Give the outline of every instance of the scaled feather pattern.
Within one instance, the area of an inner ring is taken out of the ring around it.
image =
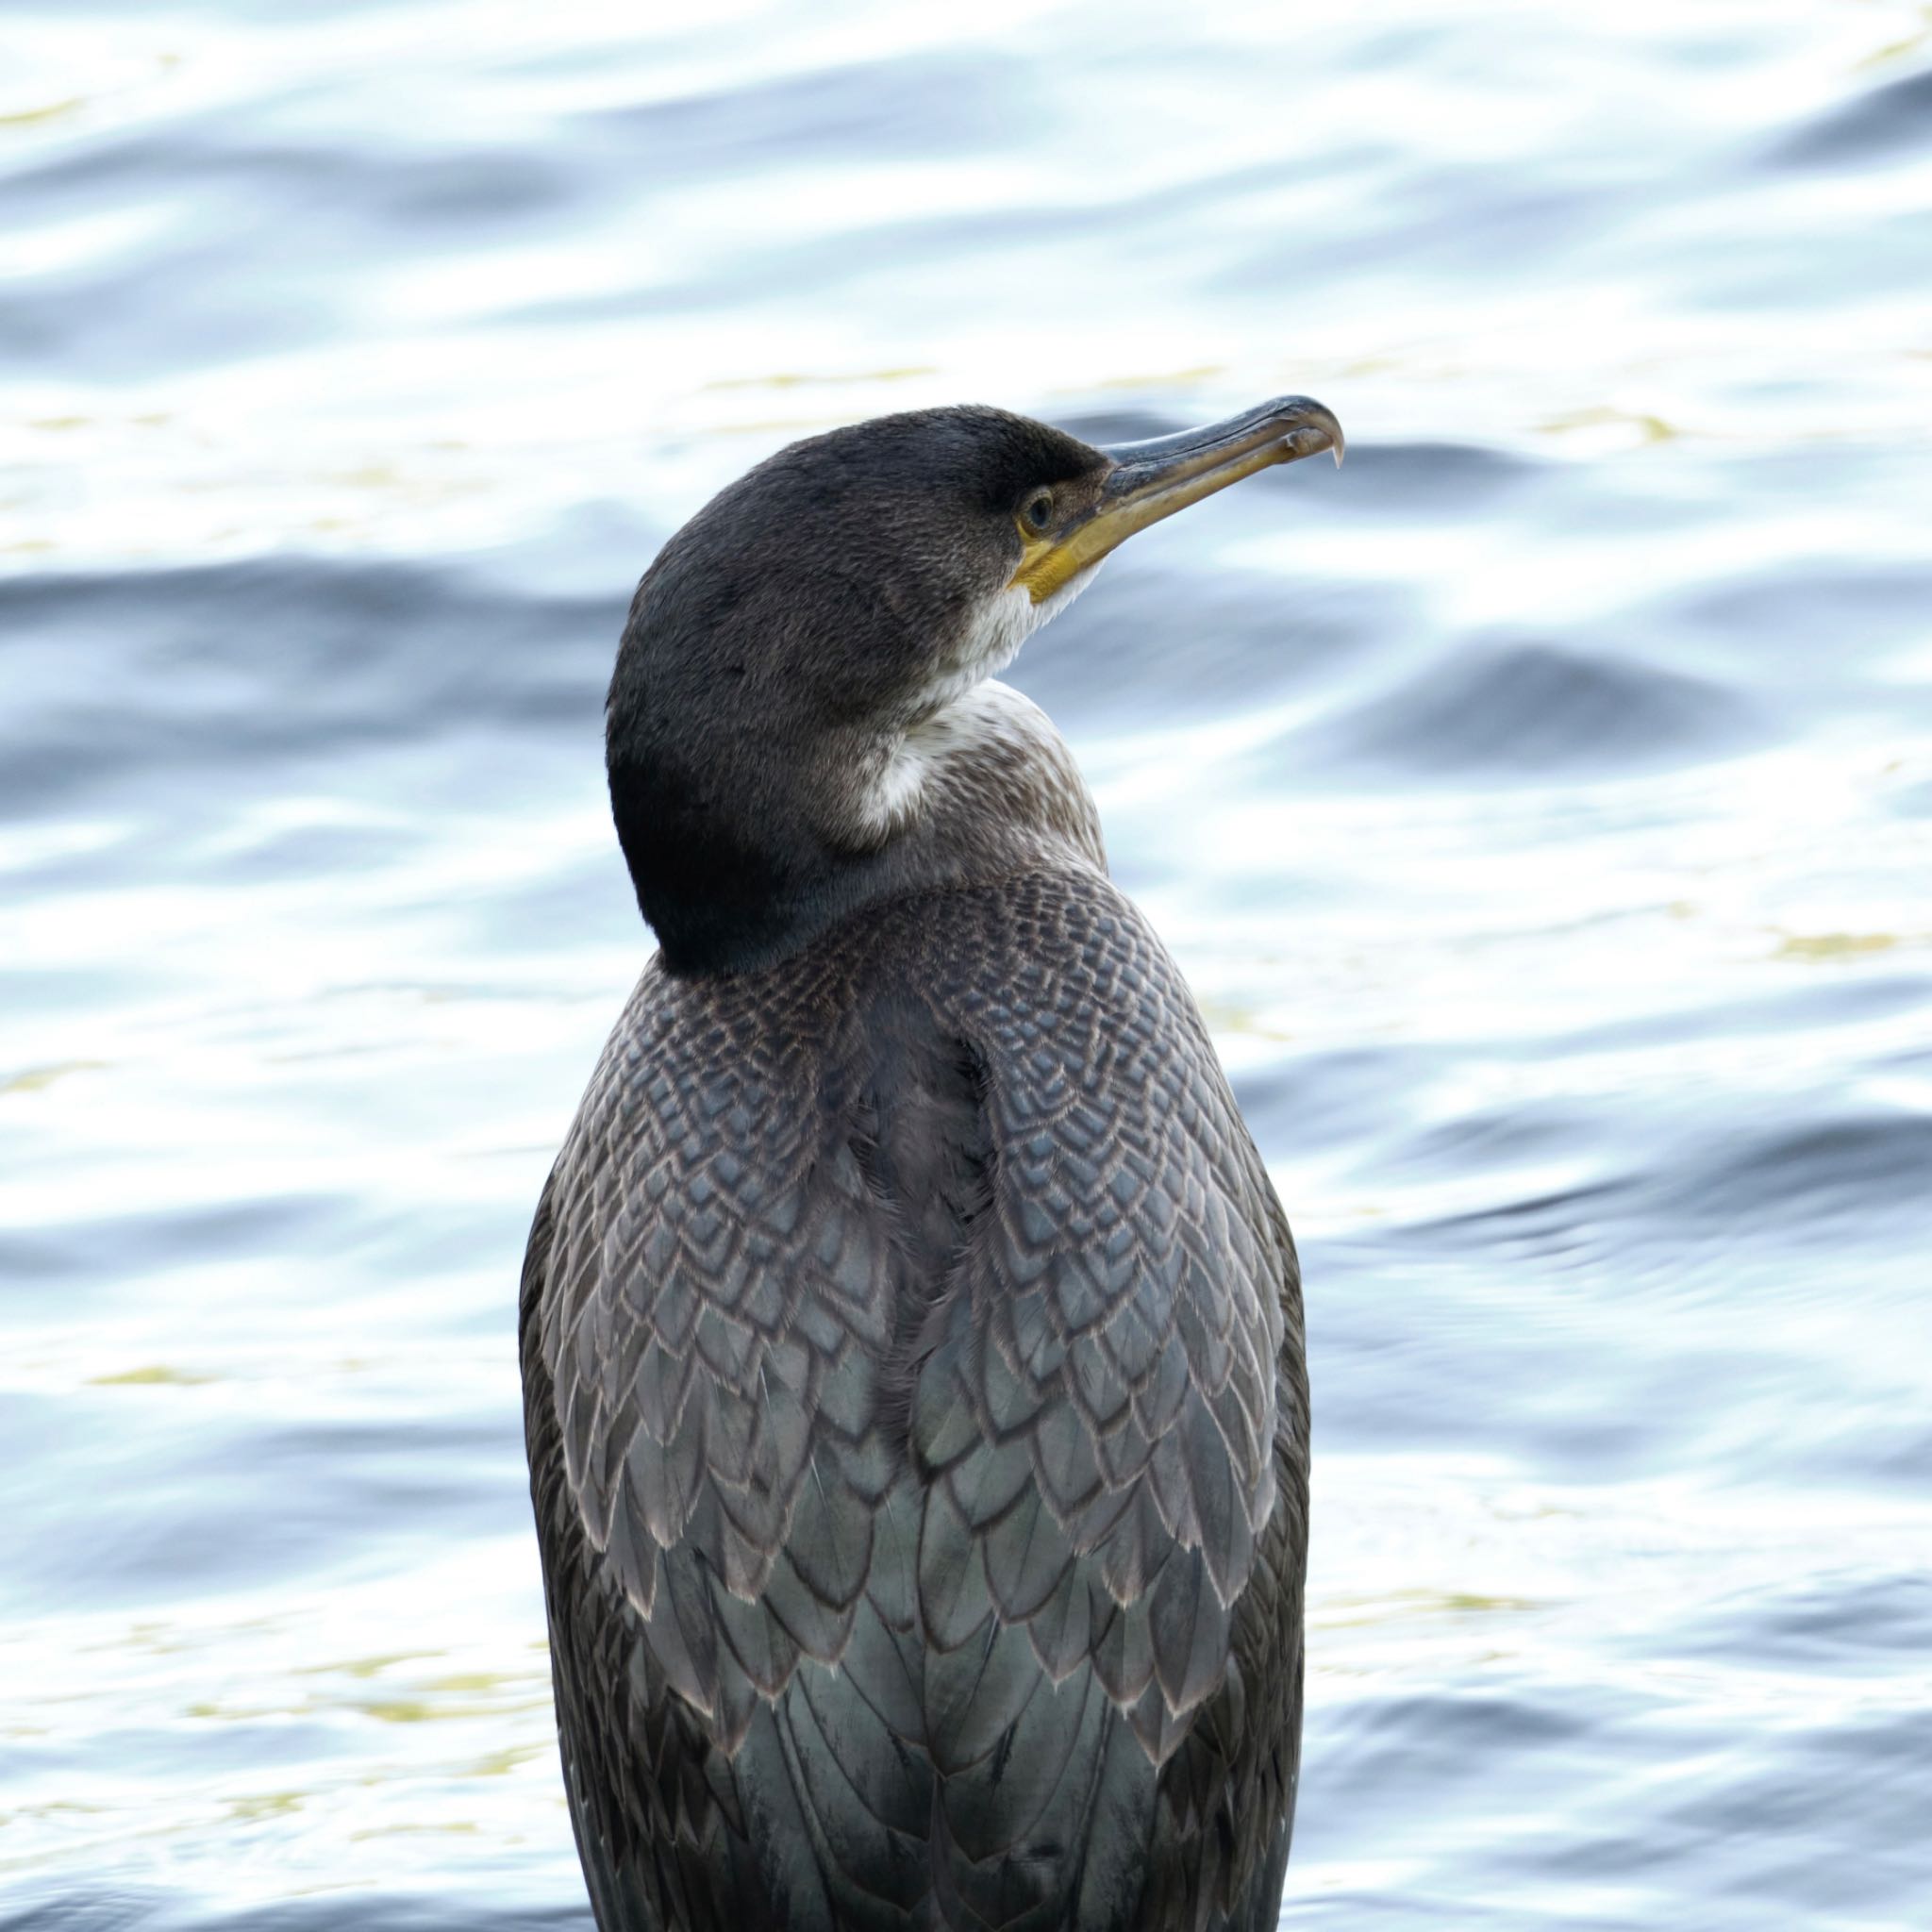
[[[1297,1264],[1286,1224],[1183,981],[1141,915],[1099,873],[1074,863],[872,907],[763,971],[678,978],[653,963],[614,1032],[544,1192],[525,1261],[521,1317],[528,1437],[571,1808],[601,1925],[647,1931],[1044,1932],[1062,1927],[1256,1932],[1274,1924],[1291,1825],[1299,1738],[1307,1425]]]

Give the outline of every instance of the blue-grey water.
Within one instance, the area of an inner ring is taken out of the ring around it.
[[[1322,396],[1350,429],[1349,464],[1280,470],[1139,538],[1016,668],[1075,744],[1102,803],[1115,861],[1195,985],[1305,1247],[1318,1448],[1305,1796],[1283,1923],[1298,1931],[1881,1932],[1932,1922],[1932,8],[1888,0],[1474,5],[609,8],[441,0],[325,7],[243,0],[15,0],[0,25],[0,1923],[15,1930],[587,1926],[556,1766],[511,1328],[525,1222],[598,1045],[646,951],[602,798],[600,698],[628,589],[661,537],[717,486],[791,436],[895,406],[983,398],[1105,435],[1176,427],[1290,388]]]

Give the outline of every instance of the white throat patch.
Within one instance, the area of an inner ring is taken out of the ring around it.
[[[1015,657],[1027,637],[1074,600],[1098,572],[1098,560],[1039,604],[1024,587],[1009,586],[991,600],[974,633],[968,639],[958,668],[941,675],[930,694],[934,708],[909,729],[867,789],[862,816],[869,834],[883,840],[901,828],[918,808],[938,766],[943,760],[1000,744],[1016,749],[1040,745],[1042,737],[1065,758],[1064,747],[1044,714],[1021,693],[992,680]]]

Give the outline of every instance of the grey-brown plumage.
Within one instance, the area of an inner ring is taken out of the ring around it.
[[[991,411],[941,411],[870,425],[787,451],[688,525],[640,587],[611,696],[612,792],[641,899],[663,941],[611,1037],[541,1198],[526,1257],[520,1311],[527,1432],[569,1802],[599,1927],[621,1932],[1060,1932],[1273,1926],[1288,1856],[1299,1752],[1307,1430],[1298,1275],[1291,1236],[1185,985],[1144,920],[1107,879],[1092,807],[1045,719],[985,675],[1034,621],[1012,598],[1030,559],[1055,600],[1050,544],[1080,542],[1081,573],[1135,460]],[[788,558],[795,600],[841,589],[789,639],[757,591]],[[774,770],[760,786],[709,769],[737,741]],[[857,579],[882,524],[891,527],[869,609]],[[1051,529],[1020,520],[1040,489],[1056,499]],[[912,623],[895,656],[866,634]],[[794,815],[759,835],[776,794]]]

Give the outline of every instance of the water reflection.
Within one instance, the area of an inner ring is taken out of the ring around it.
[[[1924,1916],[1932,1329],[1921,1259],[1932,1226],[1932,574],[1925,541],[1930,14],[1896,4],[1558,10],[1379,1],[1318,24],[1262,10],[722,8],[668,27],[458,0],[298,12],[226,0],[167,14],[97,0],[17,15],[0,84],[0,160],[13,236],[0,321],[0,1377],[1,1924],[40,1929],[585,1924],[553,1756],[509,1324],[524,1221],[642,941],[602,801],[600,699],[627,589],[659,537],[707,492],[787,436],[884,408],[982,395],[1110,438],[1152,433],[1291,388],[1332,400],[1352,436],[1341,476],[1278,473],[1140,540],[1020,664],[1095,780],[1117,868],[1183,958],[1302,1235],[1310,1291],[1319,1454],[1307,1791],[1286,1923],[1344,1926],[1892,1927]]]

